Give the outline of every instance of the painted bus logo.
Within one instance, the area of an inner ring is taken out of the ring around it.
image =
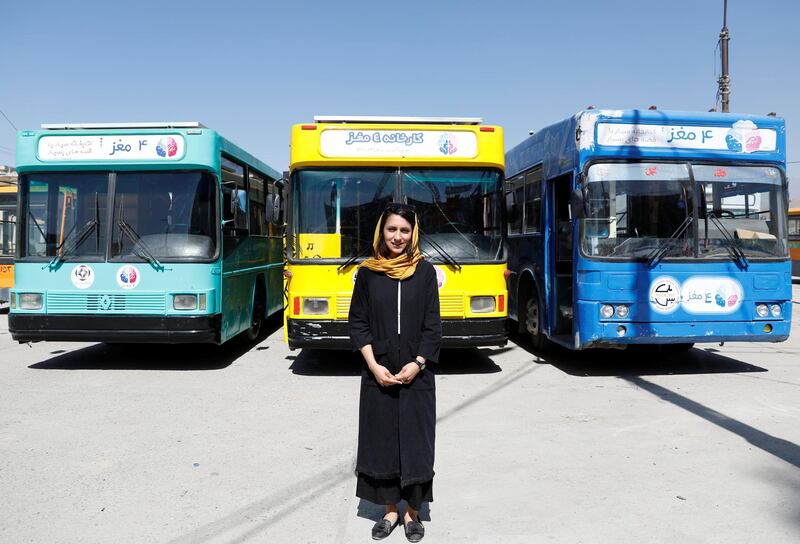
[[[455,137],[453,134],[445,133],[438,139],[439,151],[444,155],[451,155],[455,154],[458,149],[455,144]]]
[[[740,120],[733,124],[731,129],[727,133],[725,139],[728,149],[732,151],[749,153],[754,152],[759,150],[763,141],[757,126],[752,121]]]
[[[157,144],[156,149],[157,154],[162,157],[172,157],[176,155],[178,147],[176,142],[173,138],[169,137],[165,137],[160,139]]]

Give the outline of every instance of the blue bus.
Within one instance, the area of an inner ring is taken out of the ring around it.
[[[531,135],[506,154],[506,203],[510,278],[508,311],[522,333],[529,334],[534,348],[541,350],[553,343],[576,350],[594,347],[624,347],[630,344],[661,344],[674,350],[687,349],[700,342],[749,341],[779,342],[788,338],[791,321],[791,278],[787,236],[788,191],[785,170],[785,127],[783,119],[733,114],[646,110],[586,110]]]
[[[9,331],[16,341],[82,341],[183,343],[222,343],[238,335],[256,340],[266,317],[282,309],[282,182],[279,173],[199,122],[110,124],[42,125],[42,130],[18,132],[17,161],[19,200],[14,288],[10,292]]]

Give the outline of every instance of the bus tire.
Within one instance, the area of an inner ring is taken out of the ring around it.
[[[531,292],[526,304],[525,321],[525,327],[530,336],[531,345],[536,351],[545,352],[548,346],[548,341],[542,330],[542,322],[541,317],[542,313],[538,295],[535,287]]]
[[[254,297],[252,307],[251,324],[249,328],[245,331],[244,336],[247,342],[254,342],[259,339],[262,332],[264,317],[264,301],[265,295],[263,285],[261,281],[257,281],[254,292]]]

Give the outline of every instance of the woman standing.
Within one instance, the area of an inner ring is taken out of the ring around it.
[[[358,497],[386,507],[385,515],[372,529],[373,539],[382,539],[389,535],[400,519],[397,504],[403,499],[409,504],[403,519],[407,539],[416,543],[424,537],[424,528],[417,517],[421,504],[433,500],[432,495],[436,410],[434,373],[429,363],[438,361],[441,339],[441,327],[437,277],[433,266],[422,258],[419,249],[419,231],[413,206],[390,203],[379,219],[373,242],[373,257],[363,262],[358,272],[349,313],[350,335],[355,348],[362,352],[366,365],[362,373],[360,402],[358,452],[356,469]]]

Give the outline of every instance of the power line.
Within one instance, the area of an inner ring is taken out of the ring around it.
[[[18,131],[18,129],[14,124],[0,108],[0,113],[13,128],[16,131]]]

